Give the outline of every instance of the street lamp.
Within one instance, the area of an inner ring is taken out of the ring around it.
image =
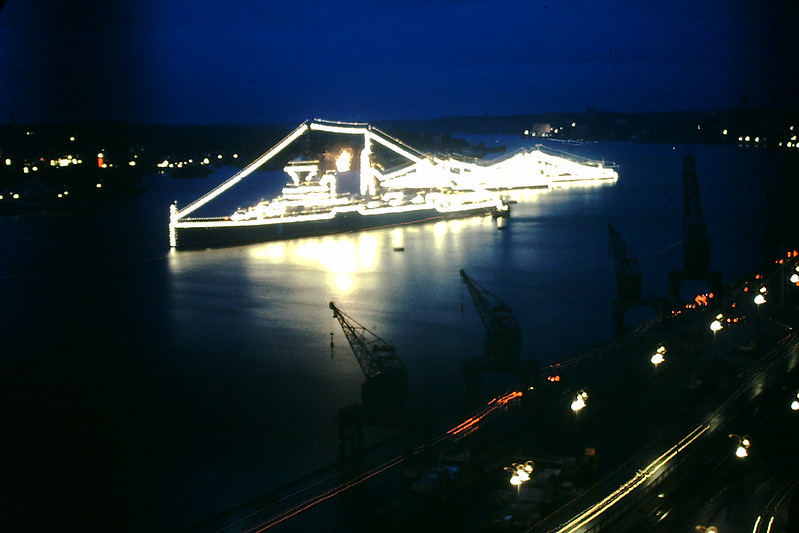
[[[735,452],[736,457],[743,459],[748,456],[748,450],[751,444],[750,439],[746,436],[740,436],[733,434],[729,434],[728,437],[739,442]]]
[[[797,392],[796,395],[790,405],[790,408],[794,411],[798,411],[799,409],[799,392]]]
[[[512,463],[512,467],[504,467],[504,470],[512,473],[509,481],[512,486],[516,487],[517,491],[517,498],[519,493],[520,487],[523,483],[530,480],[530,477],[534,469],[534,465],[533,461],[529,460],[523,463]]]
[[[588,397],[588,393],[584,390],[580,390],[575,396],[571,404],[571,410],[577,413],[586,406],[586,401]]]
[[[658,365],[664,362],[665,360],[664,356],[666,352],[666,348],[661,344],[657,349],[650,359],[650,361],[654,366],[656,370]]]
[[[767,295],[767,291],[765,286],[761,286],[758,293],[753,300],[757,307],[756,328],[756,345],[759,351],[760,328],[761,316],[761,311],[760,311],[762,304],[766,303],[765,293]]]
[[[715,360],[716,354],[716,336],[717,332],[723,329],[722,321],[723,315],[721,314],[717,314],[716,317],[710,325],[710,329],[713,333],[713,357]]]

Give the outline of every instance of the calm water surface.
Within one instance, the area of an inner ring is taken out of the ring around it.
[[[255,497],[336,459],[336,410],[359,400],[363,375],[328,307],[329,300],[393,345],[409,370],[410,404],[430,407],[440,420],[459,414],[463,360],[481,354],[482,326],[457,272],[462,268],[512,307],[523,328],[524,356],[554,363],[612,337],[611,303],[615,289],[613,263],[608,248],[607,223],[614,223],[639,258],[646,294],[666,296],[668,270],[681,267],[682,157],[694,153],[713,249],[713,264],[728,280],[746,273],[761,262],[765,194],[777,177],[778,165],[767,152],[721,147],[589,143],[565,147],[574,153],[618,162],[621,178],[617,185],[518,194],[509,228],[499,232],[491,218],[476,218],[345,235],[195,252],[170,252],[167,248],[167,208],[173,198],[185,205],[233,172],[227,168],[205,179],[147,178],[147,191],[137,201],[110,205],[98,212],[11,217],[0,220],[3,251],[0,282],[4,302],[2,368],[4,435],[1,529],[36,529],[56,525],[119,530],[176,530]],[[250,203],[277,185],[250,181],[225,210]],[[504,136],[495,140],[512,148],[523,141]]]

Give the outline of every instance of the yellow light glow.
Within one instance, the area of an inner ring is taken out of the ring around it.
[[[4,160],[6,166],[10,166],[12,164],[12,160],[10,158],[6,158],[5,161]]]
[[[737,457],[742,458],[744,458],[748,456],[748,452],[745,447],[741,446],[738,446],[735,453]]]
[[[351,170],[351,163],[353,156],[352,150],[348,148],[342,148],[338,155],[336,159],[336,170],[339,172],[345,172]]]

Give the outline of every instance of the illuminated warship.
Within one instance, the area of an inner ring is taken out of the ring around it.
[[[496,191],[507,191],[519,189],[552,189],[579,186],[593,186],[617,183],[618,173],[615,164],[576,156],[551,149],[540,145],[529,148],[521,148],[504,156],[486,161],[449,158],[440,162],[459,176],[458,181],[461,186],[467,186]]]
[[[506,216],[510,209],[497,192],[462,184],[457,173],[440,161],[410,147],[367,124],[335,123],[315,120],[303,123],[264,154],[227,180],[181,210],[174,202],[170,208],[169,239],[171,247],[181,249],[217,247],[340,233],[469,216]],[[331,156],[315,159],[299,157],[287,163],[283,169],[291,179],[276,198],[218,217],[189,217],[198,209],[231,188],[303,136],[314,132],[321,132],[353,139],[340,149],[333,165]],[[378,152],[391,163],[390,171],[374,157]]]

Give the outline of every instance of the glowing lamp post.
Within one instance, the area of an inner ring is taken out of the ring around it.
[[[724,317],[720,314],[718,314],[715,319],[710,325],[710,329],[713,333],[713,357],[716,358],[716,336],[717,332],[724,328],[723,327],[721,320]]]
[[[504,467],[505,471],[511,472],[511,476],[509,482],[512,486],[516,487],[517,495],[517,499],[519,494],[520,488],[523,483],[529,481],[534,468],[534,462],[529,460],[524,463],[512,463],[512,467]]]
[[[765,295],[767,292],[765,287],[761,287],[758,294],[754,298],[753,300],[757,307],[756,334],[756,339],[755,346],[759,349],[760,328],[761,316],[761,312],[760,310],[762,305],[767,302]]]
[[[577,413],[585,407],[588,396],[587,392],[581,389],[575,396],[571,404],[571,408],[573,412]]]
[[[742,459],[747,457],[749,453],[748,450],[751,444],[750,439],[746,436],[740,436],[733,434],[729,434],[728,437],[732,439],[737,441],[738,445],[737,445],[735,453],[736,457]]]
[[[665,346],[661,345],[657,349],[655,353],[651,356],[650,361],[654,366],[657,371],[657,366],[665,361],[665,356],[666,350]]]

